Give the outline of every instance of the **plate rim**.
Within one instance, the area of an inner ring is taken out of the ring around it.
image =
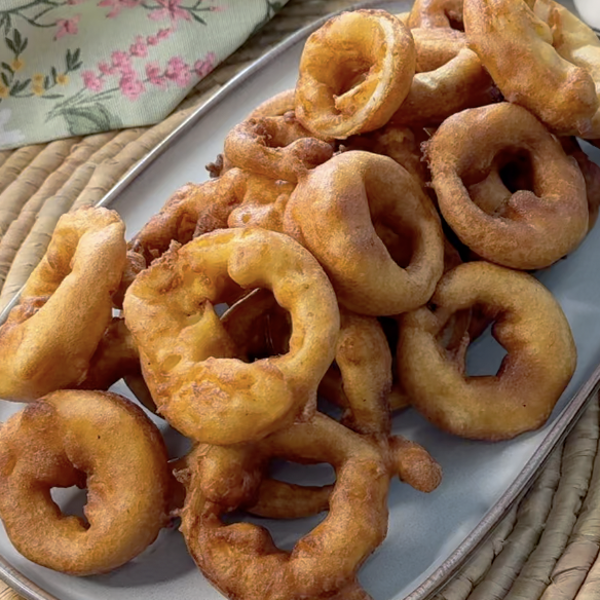
[[[541,443],[516,478],[474,528],[448,557],[414,590],[402,598],[395,596],[395,600],[429,600],[450,583],[460,568],[486,541],[509,511],[526,493],[558,444],[566,438],[587,406],[600,390],[600,364],[598,364],[587,381],[579,387],[558,416]],[[338,14],[375,5],[382,6],[404,2],[411,5],[411,0],[364,0],[328,14],[299,29],[242,70],[197,108],[143,158],[130,168],[125,174],[94,206],[99,207],[109,206],[133,181],[226,96],[237,88],[253,75],[267,66],[281,54],[304,39],[328,20]],[[13,566],[0,553],[0,579],[26,600],[62,600],[43,589]],[[4,323],[11,309],[17,304],[23,288],[20,289],[0,314],[0,324]],[[573,4],[568,0],[558,0],[563,4]]]

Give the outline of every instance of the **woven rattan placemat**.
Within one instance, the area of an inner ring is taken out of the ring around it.
[[[320,16],[352,4],[352,0],[290,0],[280,13],[256,36],[249,41],[194,89],[172,115],[156,126],[93,135],[26,147],[11,151],[0,151],[0,308],[4,307],[23,284],[44,253],[58,218],[65,212],[86,205],[93,205],[138,161],[177,126],[200,104],[204,102],[237,73],[285,37]],[[600,507],[599,406],[596,398],[564,443],[553,454],[539,478],[525,498],[513,508],[458,576],[435,600],[600,600]],[[0,582],[0,600],[20,600],[17,595]]]

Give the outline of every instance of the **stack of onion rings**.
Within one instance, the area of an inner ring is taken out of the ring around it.
[[[357,570],[384,538],[387,527],[387,492],[394,477],[426,493],[438,487],[442,470],[423,447],[392,433],[392,412],[412,404],[443,430],[471,439],[506,440],[544,424],[574,371],[577,354],[566,318],[548,291],[528,275],[498,265],[524,270],[545,267],[575,249],[596,221],[600,204],[600,169],[586,157],[573,135],[578,133],[597,145],[599,45],[586,26],[552,0],[464,0],[417,0],[411,12],[395,16],[374,9],[342,13],[308,38],[296,87],[264,101],[230,132],[215,163],[207,166],[212,180],[181,187],[126,247],[119,217],[102,209],[74,213],[62,219],[48,252],[0,333],[0,348],[8,358],[0,368],[0,393],[35,402],[0,428],[0,515],[15,546],[33,561],[74,575],[104,573],[125,563],[151,543],[170,517],[179,516],[190,553],[208,579],[235,600],[371,600],[357,581]],[[221,516],[236,509],[272,519],[294,519],[329,510],[329,516],[288,553],[278,549],[264,529],[245,523],[225,524]],[[143,405],[190,439],[192,451],[167,463],[163,440],[142,412],[120,398],[102,391],[122,378]],[[489,326],[509,352],[496,376],[472,378],[465,373],[466,349]],[[278,458],[304,463],[330,463],[338,473],[335,485],[307,486],[276,479]],[[86,485],[90,486],[85,520],[63,516],[49,498],[50,486]],[[344,409],[337,421],[319,412],[317,393]],[[49,533],[41,542],[29,532],[40,513]],[[131,459],[125,473],[116,459],[115,447]],[[517,63],[538,80],[514,76]]]

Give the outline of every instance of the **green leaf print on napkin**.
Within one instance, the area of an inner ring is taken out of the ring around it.
[[[74,135],[82,135],[118,128],[145,125],[162,120],[185,96],[189,89],[239,46],[258,28],[268,21],[286,1],[252,0],[0,0],[0,110],[4,110],[0,131],[0,148],[33,143]]]

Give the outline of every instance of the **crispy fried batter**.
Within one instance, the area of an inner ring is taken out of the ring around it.
[[[314,410],[318,383],[332,361],[339,328],[339,314],[334,293],[324,272],[312,256],[287,236],[265,230],[249,228],[218,231],[200,237],[180,248],[175,247],[138,276],[126,294],[124,305],[125,320],[139,348],[144,376],[159,411],[177,429],[187,436],[200,442],[226,444],[259,439],[291,422],[306,410]],[[248,364],[237,359],[238,351],[213,310],[213,305],[230,300],[239,295],[240,289],[251,289],[264,287],[272,290],[279,305],[290,312],[293,326],[289,354]]]
[[[464,0],[464,24],[470,46],[477,54],[506,99],[527,108],[557,133],[564,135],[586,135],[592,132],[592,120],[600,105],[593,79],[588,70],[562,57],[553,46],[554,41],[551,28],[533,12],[525,0]]]
[[[85,378],[93,355],[111,319],[112,303],[111,297],[120,283],[126,261],[125,227],[116,212],[101,208],[81,210],[63,215],[59,220],[45,255],[28,280],[19,302],[11,311],[6,322],[0,328],[0,347],[2,354],[0,365],[0,397],[8,400],[31,401],[58,389],[77,386]]]
[[[420,306],[429,299],[443,271],[443,243],[439,217],[416,179],[390,158],[357,151],[350,151],[338,155],[303,178],[290,198],[284,217],[284,230],[308,248],[320,262],[331,279],[341,305],[356,313],[376,316],[397,314]],[[399,236],[410,240],[412,247],[410,263],[404,269],[396,263],[377,234],[374,225],[379,221]]]
[[[569,325],[560,306],[549,291],[531,276],[484,262],[462,264],[443,276],[431,301],[435,310],[424,307],[400,317],[400,335],[397,358],[400,377],[410,396],[412,405],[437,426],[446,431],[463,437],[494,441],[508,439],[543,425],[570,380],[575,369],[577,354]],[[462,365],[447,359],[436,338],[449,313],[470,308],[476,305],[494,320],[493,335],[508,352],[497,374],[483,377],[469,377],[465,374],[464,359]]]
[[[155,540],[160,530],[168,521],[167,511],[171,476],[168,468],[166,448],[158,430],[138,407],[116,394],[87,391],[57,391],[31,404],[8,420],[0,430],[0,515],[12,544],[29,560],[49,568],[74,575],[88,575],[105,573],[121,566],[139,554]],[[63,515],[50,496],[50,488],[69,487],[89,488],[84,518]]]
[[[506,266],[519,269],[534,269],[549,266],[576,248],[588,232],[589,216],[584,178],[574,161],[568,159],[559,143],[531,113],[514,104],[503,103],[464,111],[447,119],[430,140],[426,149],[432,175],[432,184],[436,192],[442,215],[462,242],[484,259]],[[509,158],[523,156],[531,166],[525,174],[525,188],[521,189],[517,177],[517,189],[509,189],[499,181],[497,160],[507,153]],[[490,174],[496,178],[494,190],[506,190],[502,193],[471,193],[474,186],[483,183]]]
[[[415,68],[415,54],[414,43],[409,30],[400,20],[381,10],[358,10],[353,12],[347,12],[331,19],[307,39],[300,63],[300,75],[296,86],[295,105],[296,115],[304,126],[318,136],[340,139],[350,136],[375,130],[383,126],[400,105],[408,93]]]

